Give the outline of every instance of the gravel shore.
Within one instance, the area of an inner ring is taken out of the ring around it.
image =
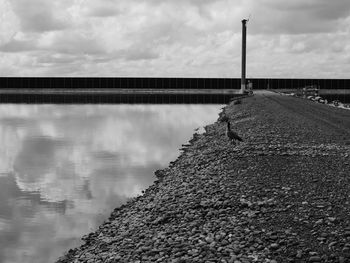
[[[69,262],[105,263],[120,262],[228,262],[232,263],[263,262],[350,262],[350,112],[300,99],[268,92],[259,92],[255,96],[244,99],[240,105],[232,103],[223,110],[231,122],[233,128],[245,141],[233,146],[225,136],[225,124],[220,122],[207,126],[204,134],[194,136],[181,155],[165,169],[156,172],[157,181],[140,196],[113,211],[109,219],[94,232],[84,237],[85,245],[71,250],[56,262],[62,263]]]

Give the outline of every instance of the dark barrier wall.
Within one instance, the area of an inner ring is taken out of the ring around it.
[[[58,78],[16,78],[2,77],[0,80],[0,88],[18,89],[25,88],[65,88],[69,89],[80,88],[105,88],[144,89],[230,89],[240,89],[240,79],[236,78],[228,79],[230,78],[70,78],[66,77]],[[322,89],[350,89],[350,79],[262,79],[249,79],[253,84],[253,89],[290,89],[303,87],[313,85],[317,85]]]
[[[66,88],[70,89],[79,88],[112,88],[135,89],[199,89],[197,88],[206,89],[240,89],[240,79],[226,79],[192,78],[9,78],[5,77],[0,79],[0,88],[14,88],[18,89],[25,88]]]
[[[322,89],[350,89],[350,79],[252,79],[254,89],[264,89],[268,88],[273,89],[291,89],[302,88],[308,86],[316,85]]]

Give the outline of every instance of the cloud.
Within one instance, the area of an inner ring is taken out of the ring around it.
[[[81,57],[76,55],[66,54],[57,53],[55,54],[50,53],[46,54],[44,53],[42,56],[38,57],[37,62],[38,63],[42,64],[59,65],[66,65],[73,64],[81,62]]]
[[[326,0],[317,0],[303,1],[301,0],[286,2],[271,0],[264,0],[257,3],[250,3],[250,10],[253,16],[251,21],[255,25],[251,32],[258,34],[289,34],[322,33],[336,31],[339,25],[339,21],[349,16],[350,12],[350,3],[345,0],[339,0],[331,2]]]
[[[86,54],[94,55],[104,53],[105,51],[103,47],[103,43],[99,42],[98,39],[83,33],[75,31],[67,31],[65,32],[60,32],[52,35],[52,38],[49,38],[46,43],[42,43],[42,47],[43,49],[58,53],[75,55]]]
[[[23,31],[38,32],[42,32],[56,30],[61,30],[67,27],[67,21],[65,21],[63,17],[60,17],[60,11],[57,12],[53,3],[43,0],[31,0],[29,4],[27,0],[10,0],[13,7],[13,10],[20,20],[21,28]]]
[[[145,60],[151,60],[155,59],[159,57],[159,54],[151,48],[140,48],[132,47],[129,49],[119,51],[116,55],[119,58],[123,58],[126,60],[132,61]]]
[[[34,183],[41,179],[39,178],[50,172],[50,170],[54,165],[56,161],[56,152],[62,143],[61,141],[52,139],[49,137],[40,137],[34,138],[27,139],[23,141],[22,150],[16,157],[13,167],[18,176],[20,180],[26,183]]]
[[[86,5],[83,8],[83,13],[88,16],[97,17],[102,17],[100,18],[114,16],[121,14],[122,12],[113,0],[101,0],[99,1],[87,1]]]
[[[98,17],[105,17],[114,16],[120,14],[120,12],[119,10],[114,8],[109,8],[104,6],[102,7],[97,7],[97,8],[92,10],[88,12],[88,15]]]
[[[0,45],[0,51],[5,52],[20,52],[31,51],[37,49],[36,43],[35,41],[27,40],[17,40],[13,39],[8,42],[2,45]]]
[[[5,0],[0,0],[0,11],[1,9],[0,18],[0,45],[10,40],[13,36],[18,30],[19,26],[19,22],[18,19],[14,13],[9,2]]]
[[[279,76],[289,77],[290,72],[300,72],[284,64],[283,59],[290,61],[291,65],[298,64],[295,54],[302,54],[305,60],[326,63],[328,55],[337,57],[347,45],[350,25],[350,3],[346,0],[310,0],[306,1],[298,0],[286,2],[275,0],[177,0],[121,0],[117,1],[107,0],[96,1],[68,0],[31,0],[29,6],[26,0],[0,0],[0,7],[4,12],[0,26],[0,55],[2,60],[0,67],[2,75],[41,76],[148,76],[239,77],[240,67],[240,53],[241,19],[246,18],[251,14],[251,19],[248,25],[248,57],[251,76],[277,77],[275,69],[272,73],[268,67],[262,67],[263,61],[267,65],[272,64],[283,69],[278,71]],[[314,66],[310,65],[299,77],[305,77],[317,74],[321,77],[330,74],[329,67],[320,68],[321,72],[316,72]],[[338,63],[345,68],[349,67],[347,61],[339,57]],[[331,71],[335,74],[338,70]],[[264,59],[260,61],[255,58]]]
[[[300,12],[308,13],[310,19],[320,19],[320,18],[328,20],[336,20],[340,18],[344,18],[349,15],[350,5],[348,1],[344,0],[337,0],[332,2],[325,0],[318,0],[304,1],[300,0],[292,1],[284,3],[276,1],[270,0],[265,0],[261,1],[261,4],[271,8],[274,10],[281,11]]]

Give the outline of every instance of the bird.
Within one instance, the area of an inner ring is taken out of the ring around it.
[[[235,132],[231,130],[230,125],[230,121],[228,120],[226,121],[227,125],[226,130],[226,135],[230,140],[230,141],[235,144],[236,139],[238,141],[243,141],[243,139]]]
[[[229,120],[227,116],[225,114],[221,114],[218,119],[218,121],[223,122],[227,122]]]

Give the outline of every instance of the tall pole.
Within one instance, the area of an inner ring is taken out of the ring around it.
[[[246,25],[248,21],[247,19],[243,19],[242,22],[242,56],[241,81],[241,88],[240,93],[245,93],[246,87],[246,41],[247,27]]]

